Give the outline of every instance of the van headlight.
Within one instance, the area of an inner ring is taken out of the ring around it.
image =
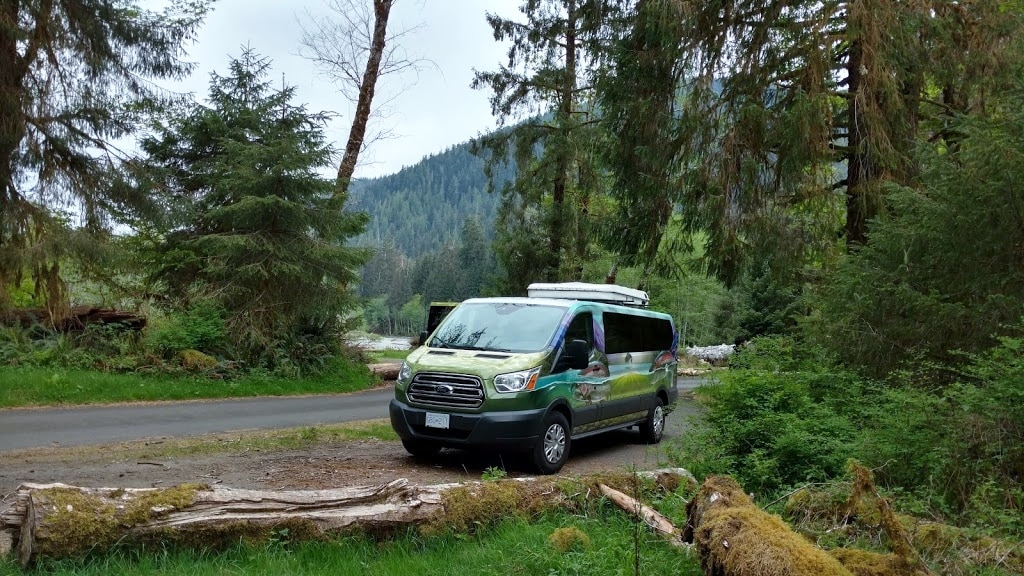
[[[400,386],[404,387],[408,385],[411,379],[412,373],[411,367],[407,364],[409,363],[403,361],[397,376],[396,383]]]
[[[494,379],[494,385],[496,390],[501,393],[511,393],[520,392],[526,390],[533,390],[539,375],[540,367],[532,369],[497,375]]]

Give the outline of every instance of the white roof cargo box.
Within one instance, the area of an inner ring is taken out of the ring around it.
[[[609,303],[631,306],[646,307],[649,303],[649,298],[646,292],[621,286],[608,284],[597,284],[577,282],[568,282],[566,283],[533,283],[528,286],[528,296],[532,298],[547,298],[580,300]]]

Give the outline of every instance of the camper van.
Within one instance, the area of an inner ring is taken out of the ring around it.
[[[562,469],[575,439],[636,425],[645,441],[656,444],[663,436],[666,415],[677,399],[676,372],[677,335],[671,316],[647,310],[647,293],[619,286],[580,283],[530,284],[527,297],[475,298],[461,302],[407,359],[401,368],[390,405],[390,420],[407,451],[415,456],[432,456],[443,448],[490,449],[527,452],[537,470],[548,475]]]

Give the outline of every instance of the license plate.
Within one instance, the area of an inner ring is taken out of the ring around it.
[[[428,413],[425,416],[425,426],[430,428],[447,429],[449,428],[450,414]]]

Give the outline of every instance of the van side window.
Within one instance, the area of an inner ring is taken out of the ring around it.
[[[638,316],[609,312],[605,312],[603,316],[606,344],[606,353],[611,355],[630,352],[651,351],[663,351],[671,348],[674,337],[671,323],[663,319],[644,316]]]
[[[587,342],[588,358],[594,347],[593,330],[593,318],[591,312],[584,312],[575,316],[567,327],[561,350],[560,355],[553,368],[552,372],[556,373],[564,371],[570,368],[573,363],[568,354],[568,343],[577,340]]]
[[[593,348],[593,327],[592,314],[589,312],[584,312],[575,316],[567,328],[565,339],[566,342],[573,340],[584,340]]]

